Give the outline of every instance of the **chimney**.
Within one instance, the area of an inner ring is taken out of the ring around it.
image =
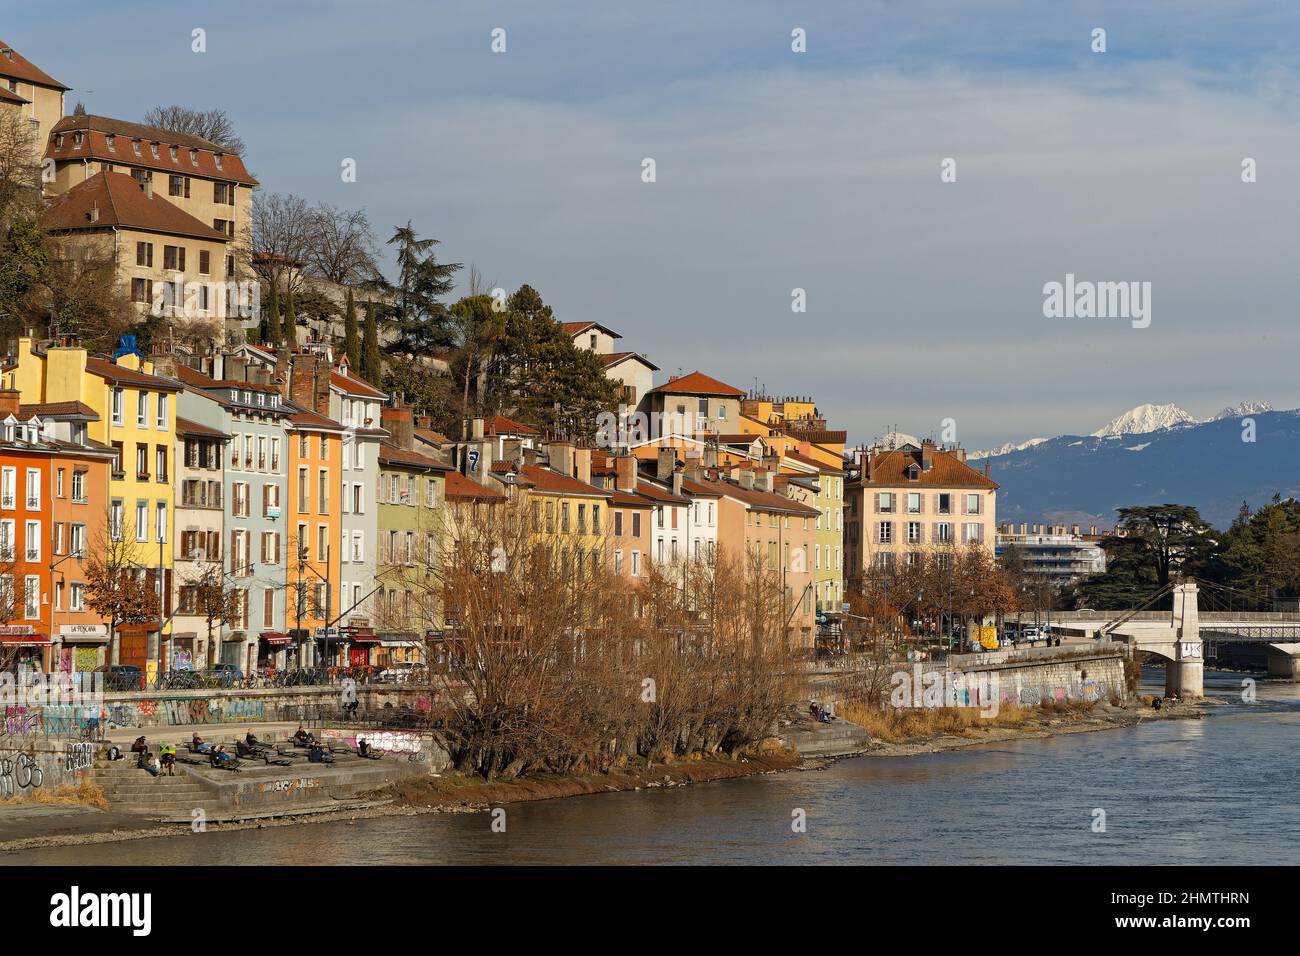
[[[934,442],[927,440],[922,442],[922,470],[927,472],[932,469],[934,461]]]
[[[675,450],[670,448],[660,448],[658,452],[656,472],[656,478],[663,483],[670,480],[676,468],[677,460]]]
[[[329,369],[316,353],[296,353],[291,356],[290,398],[296,404],[320,415],[329,417]],[[229,361],[234,361],[233,355]]]
[[[153,184],[151,179],[146,179],[141,185],[146,199],[153,199]]]
[[[1020,525],[1020,534],[1025,536],[1028,532],[1028,527],[1027,523],[1022,522]]]
[[[381,421],[382,427],[390,432],[389,441],[394,445],[405,450],[414,450],[414,426],[410,408],[402,406],[386,407],[381,410]]]
[[[18,416],[21,397],[20,391],[13,389],[0,389],[0,417],[6,417],[10,415]]]
[[[990,471],[990,462],[987,457],[984,462],[984,477],[989,479]]]
[[[414,417],[414,427],[422,429],[431,429],[431,417],[427,415],[420,415]]]
[[[246,381],[247,359],[243,354],[231,354],[226,357],[224,364],[223,375],[226,380],[235,381]]]
[[[615,480],[617,491],[635,492],[637,483],[637,459],[631,455],[621,455],[614,458]]]
[[[705,442],[702,465],[705,469],[714,469],[718,467],[718,447],[715,440],[710,439]]]
[[[752,490],[754,486],[754,474],[752,470],[748,469],[740,469],[738,475],[738,482],[742,488]]]
[[[1076,536],[1080,535],[1081,526],[1076,524],[1071,526],[1071,533]]]
[[[470,438],[474,440],[481,440],[484,436],[484,420],[481,418],[473,418],[470,423]]]
[[[88,214],[88,218],[91,223],[98,223],[100,218],[100,211],[97,202],[93,202]]]
[[[672,494],[679,496],[683,493],[682,492],[683,473],[680,471],[674,471],[672,478]]]
[[[774,487],[772,471],[767,470],[755,471],[755,486],[764,491],[771,493]]]
[[[1089,527],[1089,534],[1093,536],[1097,536],[1097,527],[1094,525]]]
[[[546,450],[549,456],[551,469],[570,477],[576,477],[574,447],[570,442],[562,440],[555,440],[548,445]]]
[[[576,447],[574,451],[574,477],[586,484],[591,484],[592,456],[592,449],[587,447]]]

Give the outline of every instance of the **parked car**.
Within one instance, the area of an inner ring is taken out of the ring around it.
[[[1027,642],[1033,642],[1042,639],[1045,635],[1036,627],[1031,627],[1021,630],[1016,643]]]
[[[124,691],[141,690],[144,686],[144,673],[140,668],[133,665],[118,665],[105,665],[95,668],[95,672],[102,673],[105,690]]]
[[[229,686],[237,681],[242,681],[244,677],[242,670],[237,665],[226,663],[216,663],[210,671],[210,676],[216,679],[221,686]]]

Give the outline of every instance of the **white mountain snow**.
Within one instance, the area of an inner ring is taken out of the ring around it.
[[[1262,401],[1244,401],[1234,406],[1226,407],[1206,421],[1215,421],[1228,418],[1238,418],[1250,415],[1273,411],[1274,410],[1270,403]]]
[[[1185,424],[1197,424],[1199,420],[1175,404],[1144,404],[1133,408],[1112,420],[1100,429],[1090,434],[1094,437],[1145,434]]]
[[[1034,438],[1018,443],[1008,442],[996,448],[971,452],[967,457],[971,460],[1002,455],[1029,448],[1047,441],[1045,438]]]

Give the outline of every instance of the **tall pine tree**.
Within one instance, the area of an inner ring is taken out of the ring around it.
[[[363,378],[372,383],[378,385],[382,380],[382,362],[377,330],[376,310],[373,302],[367,302],[361,368],[361,374]]]
[[[284,339],[287,345],[292,349],[298,345],[297,320],[294,295],[292,285],[288,285],[286,293],[286,311],[284,321]]]
[[[350,286],[347,290],[344,329],[345,336],[344,349],[350,363],[359,363],[361,359],[359,332],[356,313],[353,292]]]
[[[270,289],[268,312],[264,322],[263,343],[273,348],[280,344],[282,337],[280,318],[280,310],[278,288],[278,284],[272,281]]]

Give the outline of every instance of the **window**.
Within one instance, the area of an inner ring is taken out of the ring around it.
[[[877,509],[879,513],[891,513],[893,510],[893,503],[894,497],[893,493],[887,492],[879,492],[877,495]]]
[[[142,428],[147,427],[148,415],[148,393],[142,391],[137,393],[137,426]]]
[[[964,541],[967,543],[977,543],[983,541],[983,528],[982,524],[975,522],[964,523]]]
[[[952,542],[952,527],[951,523],[945,522],[941,522],[934,525],[936,539],[942,543]]]
[[[169,196],[190,198],[191,194],[191,181],[189,177],[178,175],[171,175],[169,178]]]
[[[297,510],[300,514],[308,512],[309,492],[309,487],[308,470],[305,466],[298,469],[298,495]]]
[[[153,243],[149,242],[139,241],[136,244],[136,262],[137,266],[153,268]]]
[[[123,417],[124,413],[123,408],[124,404],[122,388],[114,388],[111,393],[111,424],[118,426],[123,425],[124,421]]]
[[[937,509],[939,514],[952,514],[952,505],[951,500],[953,496],[949,493],[939,493],[937,496]]]
[[[157,543],[165,543],[167,539],[167,506],[165,502],[156,502],[156,535],[155,539]]]
[[[166,446],[156,446],[155,452],[156,480],[162,483],[166,483],[168,479],[167,471],[168,459],[168,454]]]
[[[84,610],[84,584],[77,582],[70,584],[70,598],[69,609],[72,611],[80,611]]]
[[[137,542],[147,542],[148,538],[148,502],[139,499],[136,504],[135,535]]]
[[[0,507],[13,510],[16,506],[16,468],[7,466],[0,470]]]
[[[640,552],[634,549],[631,553],[631,576],[636,577],[640,575]]]
[[[907,510],[909,514],[919,514],[921,511],[921,503],[922,497],[920,493],[911,493],[910,491],[907,495]]]
[[[41,522],[28,520],[25,524],[25,559],[29,562],[41,561]]]
[[[28,619],[35,619],[39,617],[40,590],[40,580],[38,576],[32,575],[26,575],[24,585],[24,616]]]
[[[970,514],[981,514],[981,496],[977,493],[965,494],[965,513]]]
[[[26,472],[26,506],[28,510],[37,510],[40,506],[40,470],[28,468]]]
[[[86,525],[78,523],[74,523],[70,525],[70,554],[79,557],[85,556],[86,540]]]
[[[86,495],[86,472],[83,470],[74,470],[72,478],[72,500],[76,503],[84,504],[87,500]]]
[[[137,467],[136,471],[138,479],[146,479],[149,477],[148,464],[148,445],[143,443],[137,443],[136,448]]]
[[[892,543],[892,530],[893,526],[892,522],[880,522],[878,526],[878,542],[882,544],[888,544]]]
[[[922,526],[920,522],[908,522],[907,527],[907,542],[910,544],[916,544],[921,542],[922,538]]]
[[[328,529],[326,525],[319,525],[317,529],[317,560],[323,562],[328,560]]]
[[[113,540],[121,540],[122,536],[124,515],[124,504],[122,499],[113,499],[110,506],[110,535]]]
[[[328,471],[325,469],[319,469],[318,498],[318,514],[329,514],[328,477]]]

